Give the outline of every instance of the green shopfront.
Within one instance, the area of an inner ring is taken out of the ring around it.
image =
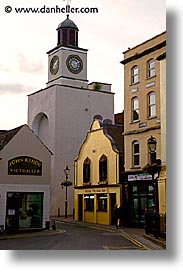
[[[125,185],[126,195],[126,207],[125,205],[126,211],[126,224],[129,226],[134,226],[143,227],[145,224],[145,212],[152,209],[155,202],[155,193],[154,184],[152,181],[152,175],[148,174],[138,173],[140,174],[127,174],[126,176],[126,180],[127,180]]]
[[[6,231],[13,231],[30,228],[42,228],[43,206],[43,193],[39,192],[38,193],[28,192],[8,192],[7,194],[6,215]]]

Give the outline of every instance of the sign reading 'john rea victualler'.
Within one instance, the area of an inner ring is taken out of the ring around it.
[[[8,161],[8,175],[28,175],[41,176],[42,174],[42,162],[32,157],[26,156],[19,156]]]

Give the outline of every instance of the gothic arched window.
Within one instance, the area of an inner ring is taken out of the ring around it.
[[[100,182],[108,180],[107,179],[107,157],[104,155],[102,155],[99,161],[99,180]]]
[[[87,157],[84,162],[83,165],[83,183],[89,183],[90,181],[90,166],[91,162],[89,158]]]

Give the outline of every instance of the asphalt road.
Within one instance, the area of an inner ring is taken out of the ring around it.
[[[157,246],[147,242],[142,242],[126,234],[122,229],[117,229],[105,228],[91,224],[68,223],[62,222],[57,222],[56,230],[52,230],[30,233],[24,233],[15,235],[11,235],[4,239],[0,239],[0,250],[147,250],[162,249]]]

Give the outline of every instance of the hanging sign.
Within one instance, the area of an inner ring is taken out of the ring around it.
[[[88,188],[90,189],[86,189],[85,188],[84,193],[88,194],[89,193],[93,194],[100,193],[107,193],[107,188]]]
[[[146,180],[152,180],[152,175],[148,174],[138,174],[134,175],[128,175],[128,181],[138,181],[141,180],[139,181]]]
[[[42,162],[32,157],[26,156],[19,156],[8,161],[8,175],[28,175],[41,176],[42,174]]]

